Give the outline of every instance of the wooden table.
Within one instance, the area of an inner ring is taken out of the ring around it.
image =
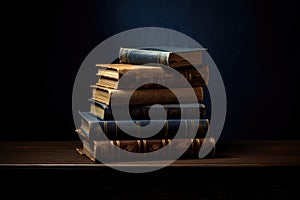
[[[300,149],[300,140],[287,140],[259,141],[251,140],[244,141],[218,142],[216,150],[216,157],[207,159],[192,159],[178,160],[164,168],[148,173],[125,173],[92,161],[77,152],[76,148],[81,146],[81,141],[73,141],[7,142],[0,142],[0,177],[4,185],[1,192],[6,193],[14,197],[34,197],[41,198],[45,196],[55,198],[59,196],[75,199],[90,197],[100,197],[106,199],[207,199],[293,199],[300,196],[298,192],[299,185]],[[142,162],[132,166],[125,163],[114,163],[120,167],[157,166],[155,162],[146,163]]]

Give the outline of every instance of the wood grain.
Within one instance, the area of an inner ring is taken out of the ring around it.
[[[255,167],[278,166],[300,166],[300,160],[299,156],[300,150],[300,141],[296,140],[278,140],[276,141],[237,141],[218,143],[216,149],[216,155],[214,158],[200,159],[184,159],[178,160],[169,165],[169,167],[247,167],[251,166]],[[45,166],[49,167],[59,167],[63,166],[72,167],[105,167],[105,165],[98,163],[94,163],[84,156],[80,155],[75,149],[82,146],[80,141],[55,141],[51,142],[47,141],[35,141],[31,142],[0,142],[0,166],[32,166],[41,167]],[[127,162],[117,163],[113,163],[113,165],[130,167],[131,166],[155,166],[160,165],[160,163],[151,161],[147,162],[143,161],[144,162],[125,163]]]

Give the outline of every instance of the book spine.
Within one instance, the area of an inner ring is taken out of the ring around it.
[[[173,103],[177,103],[179,98],[183,101],[180,103],[191,103],[191,100],[189,91],[184,88],[176,88],[174,90],[178,96],[175,96],[173,92],[171,90],[167,89],[139,90],[135,90],[131,97],[130,104],[133,105],[153,104],[158,103],[162,104]],[[204,97],[204,92],[202,87],[195,87],[193,89],[198,101],[198,102],[202,102]],[[120,103],[125,101],[121,101],[122,96],[122,92],[118,93],[120,94],[116,93],[116,99],[120,99]],[[126,90],[121,90],[124,91]]]
[[[144,85],[140,87],[140,89],[163,88],[160,84],[150,84],[154,80],[157,82],[167,83],[170,85],[178,85],[178,82],[188,81],[192,87],[207,86],[209,77],[209,69],[208,65],[200,65],[195,67],[191,66],[187,67],[179,67],[173,68],[183,76],[179,76],[179,77],[165,69],[157,67],[151,67],[144,69],[130,71],[130,78],[127,78],[126,85],[119,85],[117,80],[120,80],[108,75],[101,75],[96,84],[100,86],[106,87],[114,89],[125,89],[132,88],[136,85],[142,80],[149,83]],[[128,70],[119,70],[119,75],[120,79]],[[99,76],[101,74],[96,74]]]
[[[129,90],[118,90],[101,87],[95,85],[91,85],[92,89],[92,95],[91,100],[97,101],[111,107],[111,98],[114,98],[114,105],[126,105],[128,102],[128,96],[131,94],[129,104],[132,105],[136,105],[159,104],[167,104],[178,103],[178,98],[182,101],[179,103],[194,103],[190,96],[191,88],[174,88],[171,90],[167,88],[159,89],[145,89],[147,90],[138,89],[133,91]],[[204,98],[204,91],[203,87],[193,87],[193,92],[197,98],[197,102],[202,102]]]
[[[170,53],[169,52],[157,51],[142,50],[136,49],[120,48],[119,55],[120,64],[121,63],[140,64],[147,64],[154,63],[166,65],[168,66],[169,64],[169,57]]]
[[[112,160],[116,159],[130,161],[130,154],[127,154],[126,157],[122,158],[119,150],[121,149],[133,153],[141,153],[141,154],[153,152],[160,150],[159,155],[154,159],[166,159],[170,158],[175,151],[179,151],[184,153],[180,157],[180,159],[189,158],[197,158],[201,147],[207,148],[209,152],[207,154],[205,158],[209,158],[214,156],[216,151],[216,144],[214,138],[196,138],[192,140],[179,139],[175,140],[158,139],[160,140],[123,140],[101,141],[92,141],[86,140],[82,141],[83,145],[82,150],[79,151],[80,154],[84,154],[88,157],[93,161],[97,161],[97,157],[106,160]],[[143,157],[139,157],[139,159],[143,159]]]
[[[145,126],[150,123],[157,123],[158,127],[162,122],[159,120],[152,120],[151,122],[148,120],[142,120],[136,121],[137,125],[131,129],[131,135],[128,134],[121,129],[120,126],[125,126],[129,127],[131,124],[131,120],[130,123],[127,121],[103,121],[99,120],[98,122],[90,122],[88,127],[80,126],[85,131],[88,136],[90,140],[103,140],[107,139],[112,140],[133,140],[142,137],[142,133],[139,128]],[[209,127],[209,123],[208,119],[177,119],[171,120],[164,120],[164,125],[162,129],[157,133],[149,139],[172,139],[178,134],[178,130],[182,122],[182,124],[184,132],[179,137],[183,139],[191,139],[192,135],[191,134],[196,132],[196,137],[200,138],[205,137]]]
[[[120,158],[120,154],[118,152],[118,148],[129,152],[136,153],[149,153],[161,150],[160,154],[157,158],[161,157],[162,159],[166,158],[171,157],[174,151],[183,151],[181,158],[193,157],[197,157],[201,147],[203,146],[210,150],[206,157],[213,157],[215,154],[215,142],[214,138],[196,138],[192,140],[182,139],[171,140],[167,139],[147,140],[124,140],[102,141],[94,141],[96,151],[94,155],[101,154],[101,158],[108,159]],[[127,157],[123,159],[129,159]]]
[[[166,119],[180,119],[182,115],[183,116],[189,116],[189,119],[199,118],[199,116],[196,116],[197,111],[199,111],[200,117],[200,118],[204,118],[206,111],[203,103],[199,105],[194,106],[170,107],[164,107],[164,109],[160,109],[160,107],[155,106],[149,107],[151,106],[131,106],[129,107],[129,111],[130,115],[133,120],[150,120],[150,115],[154,117],[156,119],[161,119],[158,117],[164,116],[164,113],[166,113]],[[101,120],[114,120],[114,119],[111,108],[107,107],[103,109],[103,116],[97,115],[96,110],[97,106],[93,103],[91,105],[90,113]],[[125,112],[126,112],[128,108],[126,107],[120,106],[117,108],[118,112],[118,113],[121,118],[121,119],[125,119]]]

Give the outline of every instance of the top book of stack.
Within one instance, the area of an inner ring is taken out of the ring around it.
[[[137,64],[142,65],[140,64],[145,64],[145,65],[149,64],[151,65],[155,64],[160,65],[165,65],[171,67],[176,67],[194,65],[202,64],[202,55],[206,48],[196,48],[178,47],[160,46],[155,47],[143,48],[136,49],[138,48],[120,48],[119,55],[119,59],[120,63]]]

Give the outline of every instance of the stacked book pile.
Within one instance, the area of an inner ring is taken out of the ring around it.
[[[80,137],[83,144],[82,148],[76,149],[82,154],[88,156],[91,160],[96,161],[98,155],[110,161],[120,155],[115,150],[119,148],[128,152],[146,154],[170,146],[181,148],[188,142],[189,146],[183,153],[181,157],[196,158],[203,143],[213,146],[207,155],[212,157],[215,153],[215,142],[213,138],[205,138],[209,125],[209,119],[205,118],[206,114],[206,108],[203,102],[204,96],[204,89],[208,82],[208,65],[202,62],[202,54],[205,49],[195,48],[155,47],[139,49],[131,48],[120,48],[119,55],[119,63],[107,64],[96,64],[98,80],[91,88],[91,98],[86,101],[90,104],[90,110],[84,112],[80,111],[81,124],[76,131]],[[196,101],[192,99],[190,94],[191,90],[196,97]],[[174,153],[174,147],[168,154]],[[187,81],[188,85],[179,83]],[[179,126],[181,131],[178,138]],[[156,130],[157,126],[162,129]],[[181,75],[176,74],[174,70]]]

